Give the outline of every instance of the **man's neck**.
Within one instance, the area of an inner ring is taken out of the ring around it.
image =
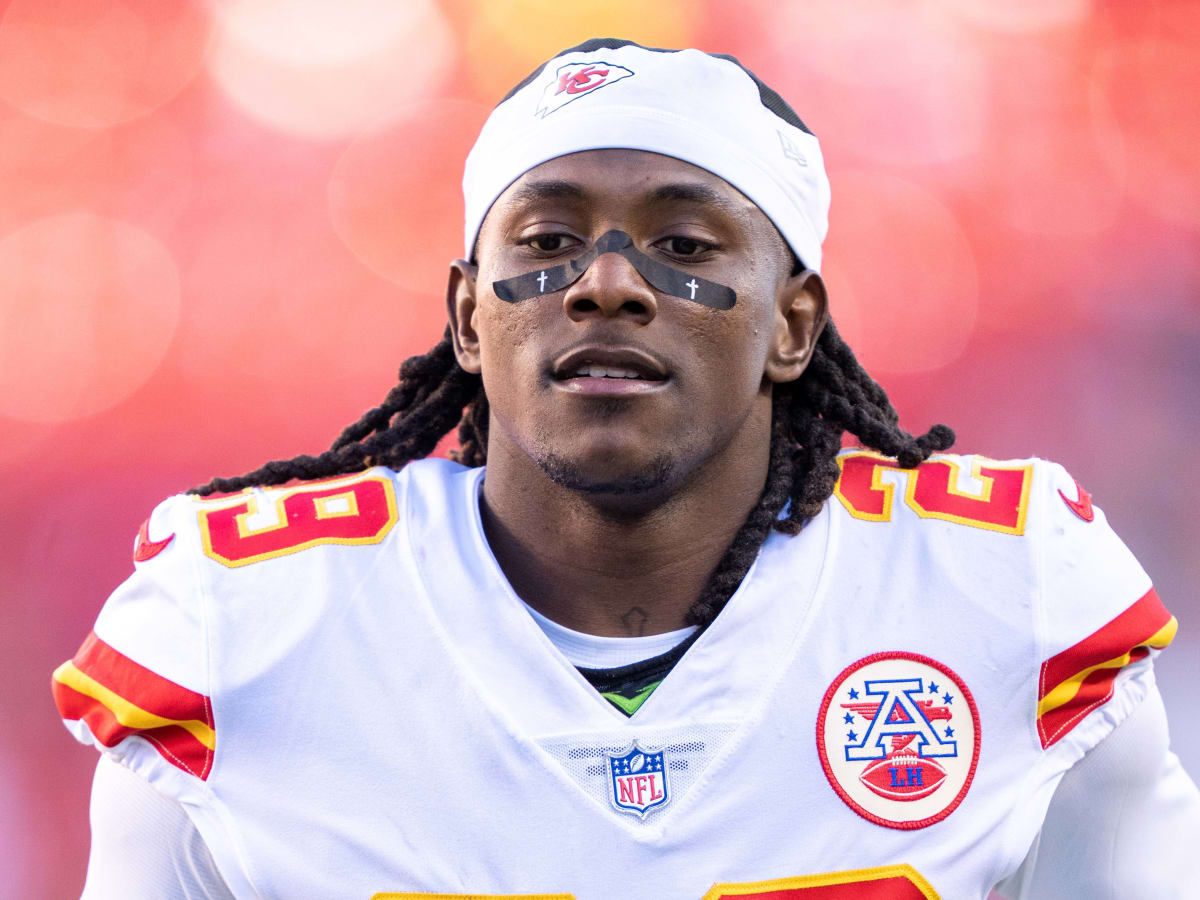
[[[581,632],[612,636],[635,636],[670,631],[687,625],[686,616],[761,494],[767,471],[769,443],[761,435],[732,444],[685,479],[661,501],[633,512],[597,502],[596,498],[556,483],[532,459],[500,441],[490,441],[488,472],[480,505],[487,539],[512,587],[529,605],[556,622]]]

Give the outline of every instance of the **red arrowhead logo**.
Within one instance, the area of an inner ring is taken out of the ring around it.
[[[1086,522],[1094,521],[1095,515],[1091,500],[1091,495],[1076,481],[1078,500],[1072,500],[1059,489],[1058,493],[1068,507],[1080,518]]]
[[[167,538],[160,541],[150,541],[148,533],[149,519],[142,523],[137,536],[133,553],[134,562],[144,562],[152,558],[165,549],[174,538],[175,534],[170,534]]]

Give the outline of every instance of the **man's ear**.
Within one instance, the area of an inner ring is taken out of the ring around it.
[[[474,326],[474,315],[476,308],[476,285],[477,267],[461,258],[451,263],[448,281],[446,302],[451,335],[455,354],[460,367],[470,373],[479,374],[481,369],[478,335]]]
[[[809,363],[817,341],[828,319],[826,288],[820,276],[814,271],[806,269],[789,277],[778,295],[774,333],[766,364],[765,375],[773,383],[784,383],[798,379]]]

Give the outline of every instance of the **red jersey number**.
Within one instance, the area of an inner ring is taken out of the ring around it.
[[[247,495],[234,501],[227,498],[199,511],[199,521],[204,553],[226,567],[239,567],[267,559],[295,553],[322,544],[373,544],[381,542],[397,520],[396,500],[390,480],[382,476],[355,476],[351,479],[342,479]]]
[[[749,883],[715,884],[700,900],[727,900],[731,898],[752,896],[764,900],[939,900],[938,895],[924,878],[909,864],[887,866]],[[428,893],[402,893],[376,893],[370,900],[573,900],[572,894],[495,895]]]
[[[884,480],[885,473],[899,473],[905,481],[905,504],[920,517],[946,520],[973,527],[1016,535],[1023,534],[1032,479],[1032,466],[1000,463],[978,457],[972,458],[971,476],[976,489],[966,490],[959,488],[960,468],[956,460],[934,457],[911,470],[900,468],[895,460],[872,453],[847,454],[838,459],[841,475],[833,493],[854,518],[890,522],[893,512],[894,477]]]

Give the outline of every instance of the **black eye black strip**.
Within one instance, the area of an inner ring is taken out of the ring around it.
[[[735,292],[727,287],[678,270],[645,255],[635,248],[631,236],[620,230],[613,229],[602,235],[591,249],[565,264],[494,282],[493,289],[497,297],[507,302],[517,302],[557,292],[575,283],[601,254],[612,252],[622,255],[649,284],[660,292],[696,302],[712,308],[724,310],[732,308],[737,300]]]

